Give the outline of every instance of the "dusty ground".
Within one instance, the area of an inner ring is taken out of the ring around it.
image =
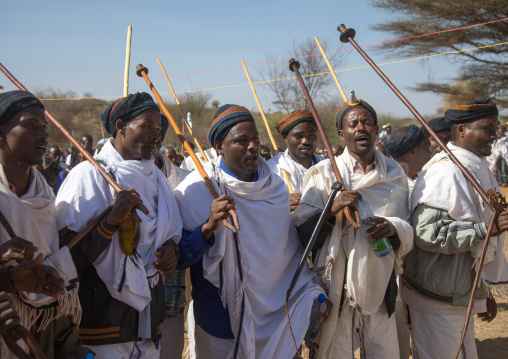
[[[493,359],[508,358],[508,300],[496,298],[498,305],[498,313],[496,318],[491,323],[483,322],[477,318],[475,318],[475,332],[479,359]],[[508,240],[507,239],[504,250],[505,258],[508,258]],[[508,188],[502,188],[502,194],[508,198]],[[185,338],[185,346],[187,350],[187,332]]]
[[[496,298],[498,305],[498,313],[496,318],[490,323],[483,322],[475,319],[475,330],[477,341],[478,354],[480,359],[508,358],[508,299],[502,300]],[[508,244],[505,240],[505,247],[504,249],[505,257],[508,258]],[[508,188],[503,188],[502,192],[504,196],[508,197]]]

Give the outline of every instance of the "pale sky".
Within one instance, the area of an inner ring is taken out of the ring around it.
[[[356,41],[361,45],[392,39],[392,35],[371,30],[370,25],[388,20],[391,15],[374,8],[368,0],[346,1],[287,1],[267,0],[249,1],[239,0],[217,1],[95,1],[18,1],[0,0],[0,61],[30,90],[36,88],[29,85],[65,84],[52,87],[65,91],[72,90],[80,97],[87,92],[97,96],[114,96],[105,100],[111,100],[122,95],[127,25],[133,25],[130,92],[142,91],[150,92],[145,82],[134,74],[136,64],[141,63],[149,69],[149,74],[160,93],[170,93],[156,60],[158,56],[170,75],[204,71],[241,65],[242,58],[247,64],[265,61],[268,51],[282,59],[294,40],[298,42],[316,36],[329,44],[325,51],[334,51],[351,47],[340,42],[337,27],[341,22],[357,30]],[[381,68],[423,115],[433,115],[440,104],[438,96],[410,91],[418,82],[447,80],[454,77],[459,68],[456,54],[384,66]],[[339,79],[347,93],[353,88],[358,97],[367,100],[380,113],[391,113],[398,116],[412,116],[370,67],[339,73]],[[170,78],[176,91],[186,91],[248,83],[243,70],[238,68]],[[257,110],[250,86],[237,87],[207,91],[222,104],[233,103]],[[265,111],[275,110],[273,94],[257,84],[258,95]],[[342,70],[368,65],[354,50],[347,53]],[[377,64],[402,59],[388,58],[376,45],[365,49]],[[253,80],[261,80],[262,65],[248,66]],[[3,91],[15,89],[6,78],[0,74],[0,85],[5,86]],[[337,97],[337,104],[342,103],[338,89],[334,86],[329,88],[329,95]],[[171,95],[163,95],[164,100],[172,100]],[[287,62],[283,60],[280,65],[287,69]],[[293,76],[288,68],[287,76]]]

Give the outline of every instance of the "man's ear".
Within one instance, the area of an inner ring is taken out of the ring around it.
[[[222,156],[223,154],[223,141],[215,141],[214,144],[214,148],[218,155]]]
[[[376,124],[376,139],[379,133],[379,128]]]
[[[466,130],[467,129],[467,125],[462,123],[457,125],[457,129],[456,132],[457,132],[459,136],[457,137],[463,138]]]
[[[116,130],[118,135],[119,134],[124,134],[125,126],[126,125],[124,121],[122,119],[118,119],[115,124]]]
[[[282,136],[282,137],[286,144],[287,146],[287,134],[283,135]]]
[[[338,135],[341,140],[345,142],[344,133],[343,135],[343,130],[338,130]]]

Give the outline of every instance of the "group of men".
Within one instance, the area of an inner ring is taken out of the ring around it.
[[[0,231],[0,289],[11,293],[18,319],[3,296],[3,334],[19,322],[32,331],[49,358],[80,358],[92,352],[97,358],[181,358],[183,346],[185,295],[185,270],[189,268],[193,299],[188,314],[189,347],[193,358],[294,358],[305,335],[313,302],[323,292],[328,298],[320,334],[317,339],[319,358],[351,358],[359,347],[363,358],[409,358],[408,332],[412,338],[414,358],[453,358],[458,347],[466,308],[491,213],[454,164],[432,142],[425,130],[413,125],[393,131],[383,143],[389,158],[375,149],[378,128],[376,111],[365,101],[354,98],[340,106],[335,119],[338,135],[346,145],[342,153],[327,160],[315,155],[318,128],[309,110],[294,111],[279,121],[276,127],[288,147],[267,162],[260,155],[260,142],[253,115],[243,106],[225,105],[219,108],[211,122],[207,137],[217,156],[190,173],[176,166],[158,151],[169,125],[150,95],[141,92],[113,101],[100,117],[104,128],[112,137],[94,159],[123,190],[116,192],[95,166],[85,160],[67,174],[56,197],[34,166],[41,164],[49,140],[43,104],[27,91],[0,92],[0,208],[6,220]],[[430,124],[440,137],[451,136],[448,147],[485,189],[500,190],[485,160],[496,137],[498,109],[489,99],[451,109]],[[503,255],[504,233],[508,227],[508,212],[501,212],[490,243],[473,312],[491,322],[496,309],[492,294],[508,282],[507,265]],[[336,181],[330,161],[335,161],[345,183],[326,216],[309,259],[287,301],[286,292]],[[361,228],[355,228],[344,215],[345,210],[355,211],[361,206],[371,206],[374,215],[363,219]],[[470,324],[462,351],[469,358],[475,358],[474,328]],[[379,257],[372,249],[381,240],[392,250]],[[239,228],[230,225],[237,216]]]

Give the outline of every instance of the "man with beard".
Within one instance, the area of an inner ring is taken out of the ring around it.
[[[333,304],[333,309],[328,319],[323,325],[319,342],[319,358],[351,358],[358,347],[366,358],[399,358],[396,323],[393,314],[397,289],[395,275],[402,272],[401,259],[412,247],[412,227],[406,222],[409,218],[407,177],[401,167],[393,160],[373,148],[378,131],[376,111],[365,101],[353,98],[341,106],[336,115],[336,125],[339,137],[347,144],[344,153],[335,160],[344,181],[345,188],[335,199],[316,244],[313,267],[322,285],[328,292],[329,299]],[[293,216],[302,242],[306,244],[330,194],[332,184],[336,181],[328,159],[310,168],[305,178],[302,199]],[[370,203],[375,216],[362,219],[372,227],[356,229],[344,218],[343,211],[345,207],[356,209],[360,200]],[[379,258],[368,243],[386,239],[389,241],[387,248],[392,248],[391,252]]]
[[[314,154],[317,144],[317,127],[311,112],[307,110],[300,110],[292,113],[281,119],[277,124],[277,129],[282,136],[287,146],[286,151],[279,153],[267,162],[271,170],[284,180],[286,175],[289,181],[286,185],[291,186],[294,193],[290,193],[290,210],[294,211],[300,200],[303,187],[303,179],[309,168],[321,161],[323,157]]]
[[[394,131],[390,139],[382,141],[388,155],[396,161],[403,169],[408,179],[409,190],[412,191],[419,173],[425,164],[429,161],[431,153],[429,148],[430,144],[427,132],[421,127],[413,125],[406,127],[402,127]]]
[[[220,196],[215,202],[200,174],[195,170],[174,190],[185,229],[190,230],[207,225],[208,239],[213,234],[213,244],[208,240],[209,250],[203,255],[188,260],[191,270],[193,309],[195,321],[195,333],[189,333],[195,340],[196,358],[207,359],[240,358],[244,359],[265,358],[292,359],[296,351],[285,314],[286,291],[303,253],[290,215],[288,189],[282,180],[271,171],[264,160],[259,160],[260,142],[254,119],[246,108],[234,105],[223,105],[216,113],[208,133],[208,139],[219,155],[217,159],[203,166]],[[304,268],[291,297],[288,306],[296,342],[301,343],[308,325],[311,306],[321,291],[308,268]],[[230,209],[235,209],[241,227],[236,234],[221,224],[223,218],[228,218]],[[211,211],[219,212],[219,216],[212,217]],[[210,219],[204,224],[210,212]]]
[[[433,119],[428,122],[429,125],[444,143],[446,145],[451,139],[451,132],[450,125],[445,121],[444,117],[438,117]],[[437,142],[432,136],[429,136],[431,156],[432,157],[437,153],[442,151]]]
[[[415,243],[414,249],[406,256],[403,278],[402,300],[408,305],[412,326],[412,336],[415,350],[413,354],[418,358],[454,358],[458,350],[466,312],[488,224],[494,214],[475,191],[458,168],[445,153],[438,153],[429,162],[421,173],[412,193],[411,204]],[[498,108],[488,99],[481,99],[466,105],[461,105],[446,111],[445,120],[451,126],[452,140],[448,145],[449,149],[474,177],[486,192],[489,187],[499,192],[499,187],[484,157],[490,155],[492,143],[497,139],[496,130],[498,122]],[[490,241],[472,311],[488,323],[494,319],[497,309],[492,294],[497,290],[506,292],[506,285],[508,281],[507,264],[503,254],[504,233],[508,228],[508,211],[504,210],[499,216]],[[462,349],[463,357],[477,358],[472,316]]]
[[[70,172],[60,189],[57,199],[57,219],[59,228],[68,241],[114,202],[113,208],[96,227],[99,236],[86,236],[70,251],[78,271],[81,286],[79,294],[83,312],[79,333],[84,343],[96,353],[98,358],[124,358],[128,357],[159,358],[160,325],[165,317],[164,290],[161,276],[171,273],[177,265],[177,246],[181,236],[181,222],[177,205],[169,182],[162,172],[155,167],[152,154],[161,138],[161,119],[158,107],[148,93],[136,93],[114,101],[100,116],[106,131],[114,137],[105,144],[96,159],[124,190],[117,194],[96,169],[88,162],[81,163]]]

